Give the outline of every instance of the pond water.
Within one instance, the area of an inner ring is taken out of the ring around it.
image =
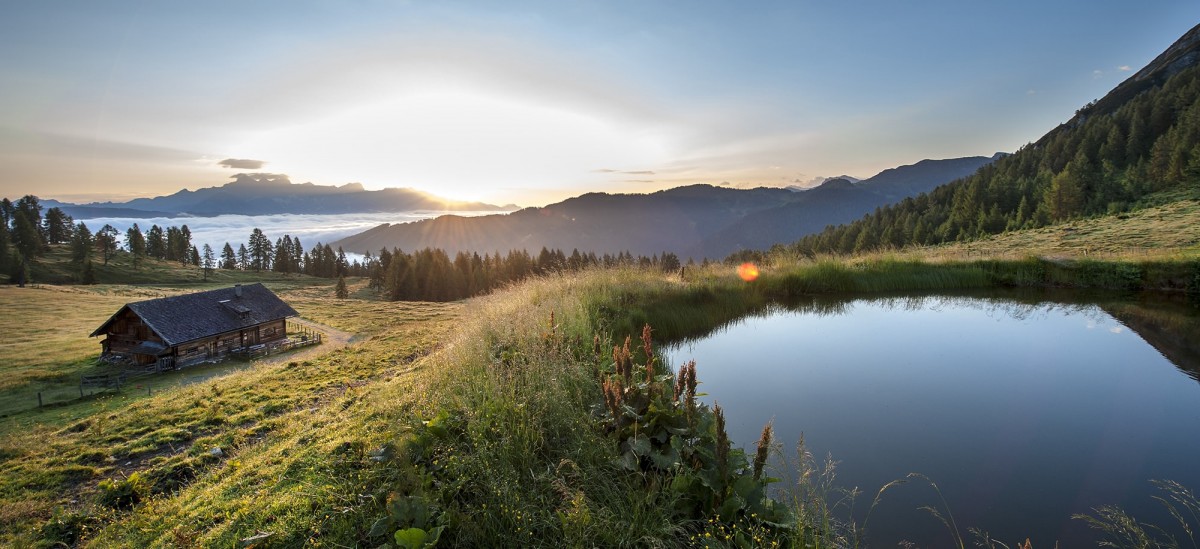
[[[972,546],[971,526],[1011,546],[1032,537],[1034,547],[1095,546],[1096,534],[1072,515],[1111,503],[1146,521],[1172,527],[1173,520],[1151,496],[1158,494],[1150,479],[1171,479],[1200,492],[1200,385],[1195,378],[1199,322],[1189,308],[1165,303],[1127,301],[1078,304],[1007,297],[932,297],[926,296],[804,303],[777,307],[722,327],[706,337],[678,343],[665,350],[673,367],[694,358],[707,404],[719,403],[725,410],[731,439],[751,453],[763,425],[770,419],[789,459],[800,436],[819,461],[830,454],[837,463],[836,485],[861,490],[852,509],[842,514],[861,524],[877,493],[887,482],[918,472],[935,481],[968,546]],[[921,506],[935,506],[945,515],[939,496],[929,484],[918,480],[887,489],[865,525],[869,547],[894,547],[903,540],[926,548],[951,545],[951,531]],[[773,476],[789,477],[786,467]]]

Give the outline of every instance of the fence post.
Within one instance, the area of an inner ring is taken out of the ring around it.
[[[39,408],[43,407],[43,402],[42,393],[38,391],[37,395],[38,399],[38,406]]]

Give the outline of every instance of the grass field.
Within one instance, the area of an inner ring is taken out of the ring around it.
[[[398,532],[440,533],[442,546],[595,546],[760,545],[853,546],[815,500],[789,500],[795,513],[786,528],[764,520],[759,496],[746,496],[731,515],[712,487],[748,476],[740,454],[722,456],[711,411],[687,412],[689,425],[662,427],[684,416],[669,398],[672,378],[664,366],[628,395],[643,395],[631,435],[605,414],[604,384],[613,379],[611,346],[650,323],[657,341],[694,334],[783,299],[801,296],[1025,286],[1167,291],[1200,297],[1200,256],[1195,249],[1195,196],[1183,193],[1124,216],[1075,222],[1071,231],[1033,231],[996,237],[982,258],[980,243],[844,258],[770,257],[756,282],[742,282],[727,265],[688,269],[684,276],[637,270],[602,270],[531,280],[484,298],[454,303],[382,302],[363,280],[350,281],[351,299],[334,299],[332,281],[264,273],[223,273],[208,284],[197,283],[189,269],[166,264],[145,267],[145,281],[161,275],[169,281],[142,285],[0,287],[4,331],[0,418],[0,545],[25,547],[75,545],[100,547],[379,546]],[[355,335],[348,345],[306,358],[213,366],[208,380],[186,383],[187,372],[146,381],[144,386],[39,410],[31,407],[38,391],[75,387],[74,378],[91,366],[100,344],[86,335],[126,302],[261,279],[309,320]],[[642,428],[665,440],[682,436],[692,464],[722,462],[726,478],[707,469],[661,469],[649,464]],[[1165,332],[1157,337],[1182,353],[1195,353],[1188,339],[1172,340],[1177,329],[1149,313],[1128,309],[1125,316]],[[746,494],[758,494],[756,480],[737,483]],[[46,271],[67,273],[63,264]]]
[[[134,498],[143,503],[184,496],[177,492],[223,466],[238,468],[253,453],[242,448],[271,446],[273,452],[319,452],[310,439],[320,436],[321,416],[342,414],[335,404],[403,378],[415,361],[437,347],[462,304],[396,304],[331,298],[332,285],[301,285],[276,290],[305,317],[356,332],[363,341],[312,360],[243,365],[222,376],[186,385],[165,375],[151,397],[132,389],[49,409],[24,411],[0,421],[0,546],[35,546],[49,532],[49,539],[72,542],[121,517]],[[52,354],[38,353],[39,334],[26,335],[10,356],[21,357],[22,372],[68,372],[84,364],[98,353],[98,344],[85,336],[126,300],[142,299],[181,290],[104,287],[74,288],[4,288],[5,304],[23,306],[29,325],[57,325],[39,336],[63,341]],[[176,545],[187,536],[162,538],[150,545]],[[20,390],[9,390],[0,402],[26,397]],[[288,440],[292,433],[304,440],[278,444],[263,441]],[[306,517],[312,500],[306,499],[300,504]],[[264,474],[272,468],[255,466],[255,474]],[[271,499],[273,510],[283,504],[279,498]],[[359,293],[365,293],[360,282],[351,286]],[[212,455],[213,448],[221,448],[221,456]]]
[[[1051,275],[1065,281],[1103,285],[1127,263],[1099,263],[1069,276],[1046,271],[1055,262],[926,262],[885,258],[789,263],[765,267],[758,282],[744,283],[726,266],[694,270],[685,277],[638,270],[595,271],[533,280],[486,298],[447,304],[377,301],[362,280],[351,282],[352,299],[334,300],[331,286],[301,282],[276,288],[304,317],[357,335],[350,345],[316,358],[248,367],[198,384],[162,386],[153,396],[116,394],[50,410],[18,413],[0,422],[0,545],[29,546],[82,542],[85,546],[237,546],[257,539],[261,546],[377,545],[385,541],[371,527],[382,520],[386,531],[402,530],[409,515],[394,505],[419,506],[428,517],[422,531],[441,530],[445,545],[494,546],[674,545],[726,532],[788,543],[831,543],[828,516],[799,515],[798,528],[780,531],[746,515],[712,522],[676,510],[692,501],[670,476],[651,470],[632,475],[614,459],[622,451],[596,420],[595,407],[604,402],[597,373],[613,367],[608,353],[593,354],[591,337],[601,335],[603,349],[650,321],[657,339],[675,338],[744,314],[786,295],[985,287],[1003,281],[1037,285]],[[55,321],[89,331],[123,301],[183,289],[130,287],[62,288],[8,289],[0,296],[27,311],[32,326]],[[96,352],[83,335],[51,331],[42,336],[68,339],[56,356],[63,364],[78,364]],[[27,370],[49,370],[30,335],[23,351]]]
[[[0,418],[10,417],[14,414],[38,406],[38,392],[46,405],[79,398],[79,378],[81,374],[102,373],[106,368],[95,363],[100,351],[100,339],[87,336],[126,303],[221,287],[228,287],[229,283],[210,282],[201,284],[161,284],[140,286],[120,285],[63,286],[36,284],[21,288],[0,284],[0,310],[6,311],[1,328],[6,335],[0,345],[4,377],[0,379]],[[300,292],[310,297],[332,292],[328,281],[303,277],[267,277],[266,285],[279,293]],[[165,376],[139,379],[140,389],[155,390],[199,373],[238,365],[225,364],[217,367],[203,367]],[[303,307],[312,302],[298,299],[294,307],[304,315]],[[330,321],[352,315],[329,316]]]

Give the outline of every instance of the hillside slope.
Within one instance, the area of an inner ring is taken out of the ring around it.
[[[964,256],[1007,257],[1044,256],[1053,257],[1173,255],[1200,256],[1200,186],[1190,186],[1148,196],[1142,205],[1127,212],[1076,220],[1057,225],[1003,233],[965,242],[958,242],[914,250],[921,255],[960,257]]]
[[[802,254],[863,252],[877,249],[970,240],[1015,229],[1044,227],[1086,217],[1125,211],[1132,204],[1153,193],[1196,183],[1200,178],[1200,26],[1193,28],[1151,63],[1102,98],[1080,109],[1071,119],[1009,157],[1002,158],[968,178],[875,212],[861,220],[805,237],[793,246]]]

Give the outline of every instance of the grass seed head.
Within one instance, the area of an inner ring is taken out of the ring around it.
[[[753,465],[753,479],[759,480],[768,457],[773,435],[773,424],[769,421],[764,427],[756,444],[757,447]]]

